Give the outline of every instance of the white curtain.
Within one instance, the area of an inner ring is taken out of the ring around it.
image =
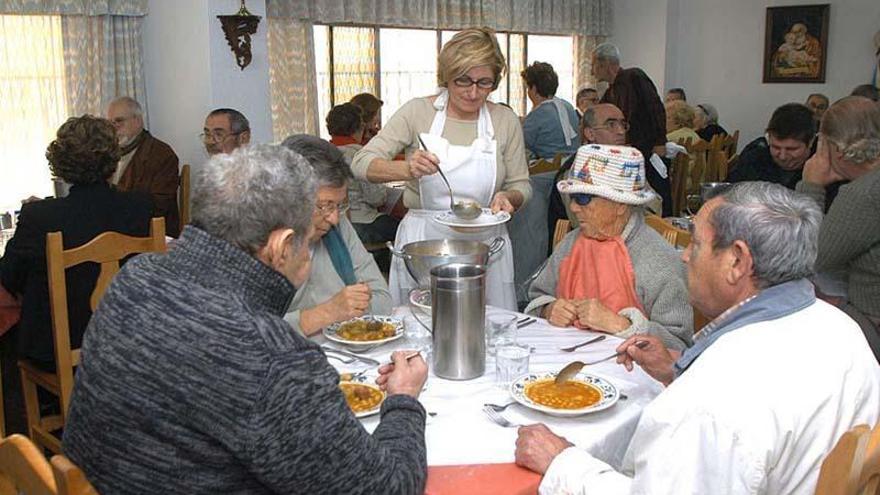
[[[604,41],[605,37],[580,35],[575,37],[574,49],[575,71],[576,86],[579,90],[586,87],[598,88],[598,81],[591,75],[592,67],[592,53],[596,46]],[[604,88],[599,91],[600,96],[604,92]]]
[[[148,0],[4,0],[0,5],[0,14],[33,15],[88,15],[92,16],[103,15],[136,16],[142,16],[147,14]]]
[[[548,34],[610,36],[612,0],[363,0],[359,1],[339,0],[304,1],[300,0],[267,0],[267,16],[291,18],[319,23],[338,24],[353,23],[369,25],[373,24],[396,27],[416,27],[438,29],[459,29],[475,26],[488,26],[497,30]]]
[[[145,111],[145,124],[149,125],[143,67],[142,32],[143,17],[125,16],[62,16],[62,24],[68,107],[70,115],[94,114],[103,116],[107,104],[116,96],[129,96],[139,101]]]
[[[279,19],[269,17],[268,22],[268,51],[272,122],[274,139],[279,142],[291,134],[300,133],[318,134],[317,95],[315,76],[314,43],[311,23],[298,21],[290,18]]]
[[[56,130],[67,117],[61,25],[61,18],[57,16],[0,15],[0,59],[0,149],[4,153],[0,163],[0,212],[19,209],[21,200],[33,195],[40,197],[51,195],[53,190],[45,154],[47,145],[54,137]]]

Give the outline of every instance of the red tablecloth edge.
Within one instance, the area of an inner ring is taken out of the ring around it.
[[[445,466],[429,466],[428,473],[426,495],[467,494],[491,495],[495,494],[514,495],[529,495],[536,494],[541,480],[541,475],[511,463],[497,464],[459,465]]]

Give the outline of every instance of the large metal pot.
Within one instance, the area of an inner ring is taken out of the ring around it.
[[[420,241],[407,244],[400,250],[396,250],[390,242],[386,244],[393,255],[402,258],[410,275],[421,288],[428,288],[431,284],[430,272],[432,268],[453,263],[460,263],[474,265],[488,265],[489,257],[497,253],[503,248],[505,241],[501,236],[492,240],[490,245],[477,241],[442,239]]]

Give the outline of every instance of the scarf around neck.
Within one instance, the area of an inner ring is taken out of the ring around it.
[[[323,236],[322,241],[324,246],[327,250],[335,270],[346,286],[357,283],[357,279],[355,273],[350,253],[338,229],[335,225]]]

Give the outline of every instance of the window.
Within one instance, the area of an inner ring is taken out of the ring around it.
[[[346,102],[355,94],[366,91],[375,94],[383,100],[382,119],[384,124],[407,101],[413,98],[432,94],[437,87],[436,72],[437,56],[442,45],[450,40],[457,32],[420,29],[404,29],[340,26],[316,26],[314,32],[319,111],[321,122],[333,105]],[[520,115],[525,115],[531,107],[520,74],[527,64],[537,60],[551,63],[561,79],[557,96],[573,103],[575,64],[573,53],[573,38],[566,36],[544,36],[513,33],[496,33],[500,48],[508,64],[508,70],[495,91],[490,94],[490,100],[508,104]],[[320,135],[328,138],[326,130],[322,123]]]
[[[54,138],[55,132],[65,119],[67,114],[61,22],[60,16],[36,16],[0,15],[0,37],[4,40],[0,50],[0,120],[0,147],[5,155],[0,163],[0,212],[20,209],[20,201],[30,195],[41,197],[54,194],[45,153],[47,145]]]

